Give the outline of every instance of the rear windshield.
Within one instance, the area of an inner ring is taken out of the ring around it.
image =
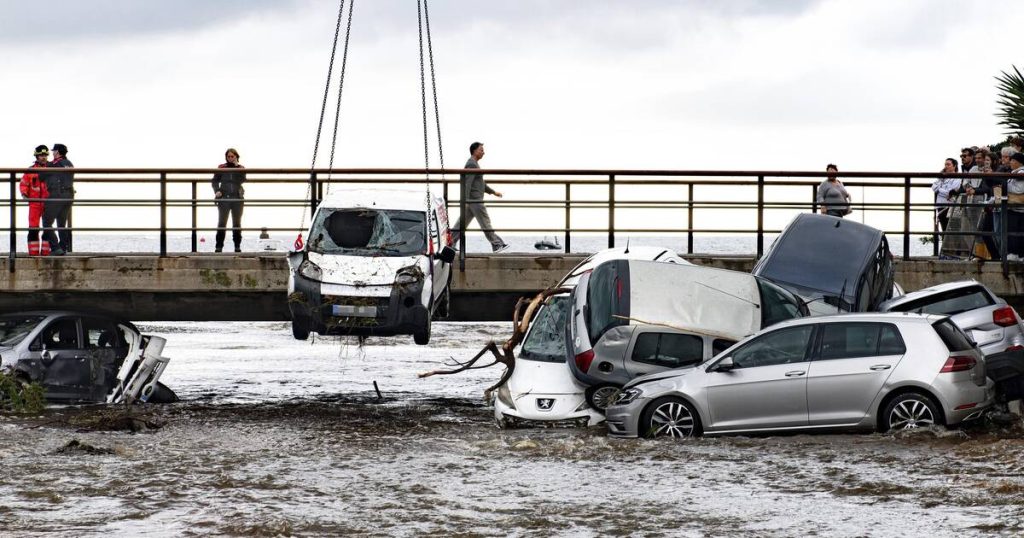
[[[44,318],[44,316],[11,316],[0,318],[0,346],[8,347],[18,345]]]
[[[966,351],[973,349],[974,345],[959,327],[958,327],[947,318],[933,324],[933,326],[949,351],[953,352]]]
[[[765,328],[778,322],[804,316],[806,308],[793,294],[776,285],[759,278],[756,279],[760,292],[762,323],[761,327]]]
[[[986,290],[979,286],[971,286],[924,297],[893,306],[890,311],[923,313],[928,314],[953,315],[995,304],[995,302]]]
[[[533,320],[529,331],[522,345],[521,359],[560,363],[566,362],[565,332],[567,315],[571,303],[569,295],[560,295],[549,298]]]
[[[426,251],[425,224],[424,212],[401,210],[349,209],[336,209],[326,208],[319,211],[311,227],[309,246],[310,251],[325,254],[340,254],[360,256],[407,256],[421,254]]]
[[[592,271],[587,286],[586,305],[587,309],[586,322],[591,344],[594,345],[603,334],[613,327],[628,324],[629,291],[628,286],[628,262],[621,260],[616,260],[599,265]]]

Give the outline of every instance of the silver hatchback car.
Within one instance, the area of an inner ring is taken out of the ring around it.
[[[947,316],[866,313],[805,318],[782,322],[745,339],[697,367],[641,377],[626,385],[606,415],[610,435],[621,437],[690,437],[694,435],[829,428],[878,429],[884,431],[934,424],[952,425],[979,417],[994,401],[993,381],[987,379],[984,357],[971,340]]]
[[[1006,351],[1024,349],[1024,325],[1013,308],[983,285],[974,279],[941,284],[920,290],[886,301],[879,306],[880,312],[911,312],[952,316],[951,320],[971,337],[986,356]]]

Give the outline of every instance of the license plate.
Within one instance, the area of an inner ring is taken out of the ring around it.
[[[332,305],[332,316],[349,317],[369,317],[373,318],[377,316],[377,307],[368,305],[364,306],[344,305]]]

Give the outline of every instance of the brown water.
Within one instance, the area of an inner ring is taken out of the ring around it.
[[[410,373],[435,366],[447,356],[476,351],[469,343],[505,327],[451,325],[429,352],[398,339],[340,352],[336,342],[298,343],[279,336],[280,324],[250,325],[210,344],[223,325],[153,326],[177,344],[166,380],[185,397],[184,403],[138,409],[132,425],[147,432],[101,431],[119,411],[100,407],[50,409],[42,417],[0,419],[0,535],[265,536],[361,534],[383,535],[544,536],[560,535],[951,536],[1024,533],[1024,428],[983,426],[959,435],[925,430],[902,436],[852,434],[714,438],[675,442],[607,439],[603,429],[500,431],[493,426],[492,409],[479,400],[479,392],[499,371],[417,381]],[[368,386],[375,379],[381,383],[383,401]]]

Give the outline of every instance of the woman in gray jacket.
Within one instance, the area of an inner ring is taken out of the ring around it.
[[[851,212],[850,206],[851,198],[844,186],[838,179],[836,175],[838,171],[836,164],[828,164],[825,171],[829,172],[827,179],[820,184],[817,190],[816,200],[820,207],[820,213],[842,218]]]

